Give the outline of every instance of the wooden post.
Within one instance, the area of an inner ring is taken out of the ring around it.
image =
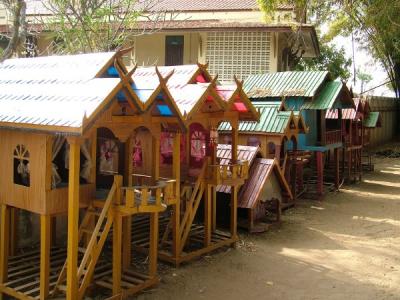
[[[113,231],[113,251],[112,249],[113,257],[113,264],[112,268],[113,272],[112,274],[113,284],[112,282],[113,290],[113,296],[118,295],[121,291],[122,259],[121,260],[122,242],[122,218],[120,214],[116,213],[114,216]]]
[[[10,243],[9,241],[10,250],[9,255],[12,256],[16,255],[16,253],[18,246],[18,240],[19,216],[19,209],[11,206],[10,211]]]
[[[67,140],[70,146],[69,163],[69,173],[68,196],[68,229],[67,252],[67,287],[66,296],[67,300],[73,300],[78,299],[78,281],[77,277],[78,263],[78,248],[79,226],[79,197],[80,151],[80,141],[77,137],[72,137]]]
[[[49,294],[49,282],[50,266],[51,232],[51,219],[52,219],[50,215],[41,215],[40,218],[41,229],[40,246],[41,249],[40,254],[40,299],[43,300],[47,299]]]
[[[173,177],[176,181],[176,188],[175,192],[176,198],[176,202],[173,206],[172,225],[172,232],[173,240],[172,249],[173,257],[177,260],[180,254],[180,241],[181,237],[179,233],[180,225],[180,182],[181,178],[180,171],[180,149],[181,133],[177,133],[174,137],[173,144]]]
[[[213,186],[211,187],[212,191],[212,227],[212,231],[214,232],[216,231],[217,223],[217,191],[216,187]]]
[[[323,152],[318,151],[316,152],[317,168],[317,192],[319,196],[322,196],[323,194],[323,184],[324,180],[323,171],[324,168],[323,163]]]
[[[127,216],[122,219],[122,232],[123,230],[122,236],[124,248],[123,246],[122,250],[122,264],[124,269],[128,269],[131,264],[131,234],[132,216]],[[133,142],[131,137],[126,140],[125,145],[125,164],[126,168],[125,181],[128,186],[132,186],[133,182],[132,173],[133,175],[132,152]]]
[[[233,239],[237,239],[237,199],[238,187],[236,186],[232,186],[231,191],[231,202],[230,221],[230,226],[231,238]],[[236,247],[236,243],[235,243],[231,246]]]
[[[212,220],[212,213],[211,209],[212,207],[211,203],[212,199],[212,189],[211,185],[206,184],[206,191],[204,201],[204,246],[207,247],[211,244],[211,240]]]
[[[281,149],[282,145],[275,145],[275,157],[279,165],[280,167],[281,165],[280,157]]]
[[[0,284],[4,284],[7,280],[8,276],[8,266],[9,244],[9,233],[10,211],[8,206],[2,203],[1,208],[1,218],[0,223],[1,221],[0,232]],[[3,295],[4,294],[0,293],[0,299],[3,299]]]
[[[232,154],[232,163],[236,163],[238,158],[238,152],[237,154],[238,146],[238,126],[237,122],[233,123],[232,124],[232,144],[231,148]]]
[[[159,179],[160,163],[160,139],[159,135],[156,137],[153,136],[153,140],[152,144],[153,148],[152,150],[153,160],[153,176],[154,180],[158,180]]]
[[[149,257],[149,277],[155,277],[157,273],[157,265],[158,241],[159,219],[159,213],[150,213],[150,234]],[[153,168],[153,177],[156,182],[159,178],[160,158],[160,134],[156,135],[158,136],[153,137],[153,163],[154,161]]]
[[[340,182],[340,177],[339,160],[339,150],[340,149],[336,148],[334,150],[335,171],[335,187],[338,191],[339,188]]]

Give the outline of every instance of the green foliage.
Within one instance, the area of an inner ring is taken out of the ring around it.
[[[335,46],[331,46],[324,43],[320,45],[320,55],[315,58],[302,58],[299,63],[296,67],[296,69],[301,71],[306,70],[328,70],[335,79],[339,78],[342,80],[347,81],[350,77],[350,73],[349,68],[351,65],[351,59],[346,59],[344,49],[342,48],[338,50]]]
[[[138,10],[136,6],[137,0],[103,0],[81,1],[59,0],[53,0],[49,2],[48,7],[55,16],[44,22],[43,22],[49,31],[55,33],[54,40],[56,41],[54,47],[55,52],[77,53],[107,51],[112,50],[124,44],[130,37],[134,35],[137,21],[143,12]]]
[[[307,10],[309,16],[312,20],[316,20],[317,25],[324,23],[329,24],[329,31],[326,36],[329,40],[339,35],[348,35],[353,33],[359,42],[372,53],[372,54],[383,66],[387,72],[397,96],[400,97],[400,0],[291,0],[259,0],[260,6],[269,15],[278,4],[292,4]]]

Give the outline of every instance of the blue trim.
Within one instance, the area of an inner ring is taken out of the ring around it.
[[[171,110],[168,106],[169,105],[163,104],[158,104],[157,107],[159,111],[162,116],[173,116],[173,114]]]
[[[109,75],[109,76],[118,78],[119,76],[119,74],[117,70],[114,66],[112,66],[108,68],[107,71],[107,75]]]

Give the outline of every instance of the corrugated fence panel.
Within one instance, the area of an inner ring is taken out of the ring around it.
[[[372,111],[376,111],[380,112],[382,119],[382,127],[371,130],[370,139],[370,146],[375,146],[381,143],[384,143],[392,140],[394,137],[399,135],[399,131],[400,127],[398,121],[399,123],[400,100],[395,98],[375,97],[369,97],[369,103]]]

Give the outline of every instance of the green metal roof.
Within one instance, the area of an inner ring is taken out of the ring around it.
[[[373,128],[377,127],[379,119],[379,112],[369,112],[369,113],[365,119],[363,121],[363,126],[369,128]]]
[[[270,97],[292,96],[305,97],[313,97],[322,83],[328,78],[328,71],[290,71],[288,72],[279,72],[254,75],[249,76],[244,82],[244,89],[250,98],[255,99]]]
[[[326,83],[323,87],[320,93],[311,101],[306,102],[301,108],[307,110],[325,110],[334,108],[334,105],[343,87],[343,83],[339,81],[332,81]]]
[[[289,120],[290,122],[291,111],[279,111],[281,104],[280,102],[253,102],[253,104],[260,113],[260,122],[240,122],[239,127],[239,132],[259,132],[272,133],[283,134],[288,125]],[[231,127],[230,123],[224,121],[219,127],[219,131],[230,131]]]

